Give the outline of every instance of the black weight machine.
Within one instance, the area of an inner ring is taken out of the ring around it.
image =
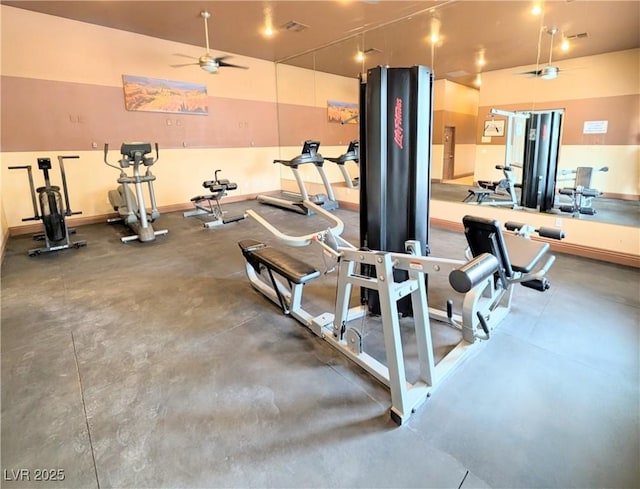
[[[320,145],[319,141],[308,140],[304,142],[301,154],[290,160],[274,159],[273,163],[283,164],[282,165],[291,169],[300,191],[299,193],[291,192],[282,192],[279,196],[267,195],[258,195],[257,200],[261,203],[278,207],[305,215],[310,215],[314,212],[303,203],[308,200],[327,210],[334,210],[338,208],[338,204],[335,197],[330,183],[323,168],[324,158],[318,151]],[[313,164],[322,180],[327,194],[321,194],[309,195],[299,171],[299,166],[305,164]]]
[[[58,160],[62,184],[62,195],[59,186],[51,185],[49,171],[52,167],[50,158],[37,158],[38,169],[44,173],[45,186],[35,189],[31,165],[19,166],[10,166],[8,170],[27,169],[34,214],[33,217],[23,218],[22,221],[32,221],[43,220],[44,232],[33,235],[34,240],[45,240],[45,247],[32,249],[28,251],[29,256],[38,255],[45,252],[57,251],[70,248],[78,248],[86,245],[86,241],[82,240],[74,242],[70,239],[70,234],[74,234],[75,230],[68,227],[66,223],[66,217],[83,213],[79,211],[72,211],[70,205],[64,163],[64,159],[78,159],[80,156],[57,156]],[[40,208],[40,215],[38,211],[38,201]]]
[[[349,188],[355,189],[359,187],[359,177],[352,178],[346,167],[346,163],[352,162],[359,166],[359,140],[352,140],[349,144],[346,152],[338,157],[330,157],[324,156],[325,160],[335,163],[341,172],[347,186]]]
[[[525,136],[525,142],[523,162],[522,188],[520,202],[523,208],[537,209],[541,212],[552,212],[555,200],[555,190],[563,115],[563,110],[549,110],[547,111],[531,111],[526,121],[524,132]]]
[[[122,143],[120,151],[122,158],[118,161],[119,167],[109,163],[107,159],[108,155],[108,143],[104,147],[104,161],[107,165],[120,171],[120,175],[117,181],[119,185],[116,189],[109,191],[108,197],[113,209],[119,213],[119,218],[108,219],[108,223],[122,222],[136,234],[120,238],[123,243],[135,240],[146,242],[155,240],[156,236],[168,234],[167,230],[154,230],[152,223],[159,218],[160,214],[157,208],[153,184],[156,178],[151,172],[150,168],[159,158],[158,143],[155,144],[156,157],[146,156],[152,152],[151,143]],[[151,208],[150,212],[146,208],[142,187],[142,183],[147,183]],[[124,170],[133,167],[133,176],[128,176]],[[139,170],[141,165],[148,167],[143,176]],[[135,189],[135,196],[129,186],[133,185]]]
[[[210,191],[210,194],[196,196],[190,199],[194,205],[195,209],[183,213],[183,217],[206,216],[213,219],[204,222],[203,226],[208,229],[244,219],[244,214],[224,218],[225,210],[224,212],[219,201],[228,194],[226,193],[237,189],[237,183],[231,182],[227,179],[218,178],[218,174],[221,170],[219,169],[214,172],[214,180],[203,181],[202,186]]]

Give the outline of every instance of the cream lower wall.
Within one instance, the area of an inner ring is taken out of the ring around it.
[[[537,227],[559,227],[563,229],[566,236],[563,243],[580,247],[588,247],[609,252],[640,256],[640,228],[616,225],[602,222],[588,221],[535,212],[517,211],[488,206],[480,206],[461,203],[430,200],[430,215],[431,219],[437,219],[461,225],[463,216],[469,214],[498,220],[503,223],[509,221],[523,222]],[[338,200],[351,207],[359,206],[359,194],[357,189],[353,190],[340,187],[334,187],[334,191]],[[309,184],[308,189],[309,193],[322,193],[322,188],[317,184]],[[283,181],[283,188],[289,190],[295,190],[295,182]]]
[[[594,221],[582,221],[578,219],[564,218],[537,212],[516,211],[486,206],[475,206],[460,203],[437,201],[431,201],[430,205],[431,217],[461,224],[463,215],[470,214],[486,218],[497,219],[503,223],[509,221],[523,222],[537,227],[559,227],[563,229],[566,236],[563,242],[580,246],[584,246],[637,256],[640,255],[640,228],[629,227]]]
[[[280,188],[280,170],[271,162],[278,157],[278,147],[262,148],[190,149],[178,149],[160,150],[160,158],[150,169],[156,177],[154,185],[158,207],[188,203],[191,197],[208,192],[202,185],[203,180],[213,180],[215,170],[220,169],[220,176],[238,184],[238,189],[228,195],[252,195]],[[73,152],[81,159],[64,161],[72,211],[82,211],[82,217],[98,216],[114,212],[108,201],[108,191],[117,187],[118,170],[105,166],[102,151]],[[2,153],[0,165],[2,169],[2,210],[6,217],[6,226],[12,228],[26,225],[20,219],[33,215],[26,170],[7,170],[8,165],[29,165],[33,167],[35,186],[43,185],[42,171],[37,170],[36,157],[51,157],[54,167],[51,173],[52,184],[60,186],[60,177],[57,162],[57,153]],[[109,161],[117,166],[119,151],[113,149],[109,154]]]
[[[443,178],[443,164],[444,146],[441,144],[433,144],[432,147],[431,159],[432,163],[431,170],[431,179],[439,181]]]
[[[454,177],[462,175],[474,174],[476,151],[476,144],[456,144],[455,151]]]
[[[0,199],[0,255],[4,256],[3,255],[5,247],[7,241],[9,236],[7,220],[6,218],[4,205],[3,204],[2,199]]]
[[[640,195],[640,146],[622,145],[618,146],[608,145],[562,145],[560,151],[558,162],[558,170],[573,169],[579,166],[608,167],[610,171],[595,173],[592,180],[593,187],[603,192],[637,196]],[[478,145],[476,152],[476,166],[474,172],[474,180],[498,180],[504,177],[500,172],[494,168],[496,164],[504,164],[505,152],[505,146],[485,145]],[[516,169],[515,174],[516,181],[521,181],[521,170]]]

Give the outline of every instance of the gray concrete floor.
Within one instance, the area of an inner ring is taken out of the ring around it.
[[[519,286],[512,312],[488,340],[447,379],[405,425],[397,428],[389,418],[390,395],[383,387],[253,290],[244,275],[243,260],[236,242],[247,237],[274,242],[256,223],[246,220],[208,231],[196,219],[173,213],[162,216],[157,224],[170,232],[153,243],[119,243],[119,225],[98,224],[80,227],[77,239],[87,239],[88,247],[29,258],[25,252],[34,245],[28,236],[9,239],[2,268],[2,487],[126,488],[221,487],[479,487],[630,488],[640,486],[639,397],[640,287],[638,270],[561,254],[550,274],[552,288],[543,294]],[[252,207],[285,229],[300,234],[318,228],[320,220],[249,202],[226,205],[231,214]],[[432,255],[460,258],[465,246],[461,234],[431,229]],[[328,307],[333,299],[333,274],[307,286],[312,309]],[[358,216],[352,211],[338,210],[347,225],[346,237],[356,243]],[[36,469],[63,469],[63,482],[35,482]],[[434,327],[434,341],[445,349],[453,330]],[[449,291],[441,289],[430,292],[431,305],[443,307]],[[293,251],[320,267],[323,261],[310,250]],[[17,481],[20,468],[29,470],[30,481]]]

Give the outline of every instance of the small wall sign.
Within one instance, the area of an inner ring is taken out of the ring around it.
[[[605,121],[585,121],[583,127],[583,134],[606,134],[608,129],[608,121],[604,120]]]

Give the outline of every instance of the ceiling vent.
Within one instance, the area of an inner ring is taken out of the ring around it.
[[[588,37],[588,33],[586,32],[575,34],[566,36],[566,39],[570,40],[587,38]]]
[[[454,71],[446,73],[445,76],[451,78],[457,78],[471,75],[472,74],[468,72],[463,70],[456,70],[458,71]]]
[[[382,52],[382,51],[376,48],[369,48],[364,51],[365,56],[366,55],[381,54]]]
[[[287,22],[281,26],[281,29],[284,30],[292,32],[300,32],[308,28],[309,26],[292,20]]]

